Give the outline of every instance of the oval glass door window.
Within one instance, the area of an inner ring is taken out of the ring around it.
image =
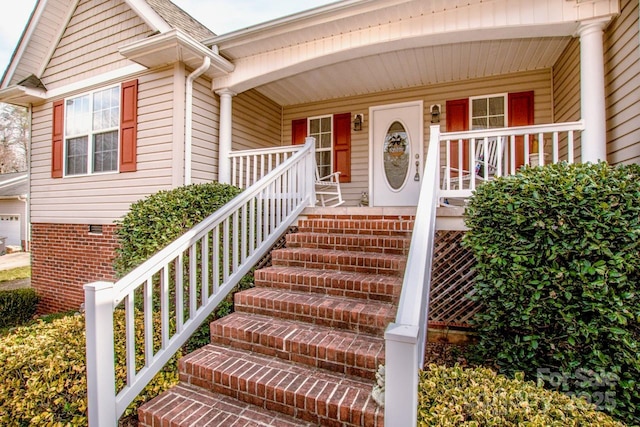
[[[394,121],[388,129],[383,146],[383,159],[385,175],[388,185],[394,190],[400,190],[406,181],[409,171],[411,154],[409,136],[404,126],[398,121]]]

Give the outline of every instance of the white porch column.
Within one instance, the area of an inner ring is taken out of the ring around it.
[[[582,133],[581,150],[581,159],[582,163],[593,162],[607,159],[606,146],[605,86],[604,73],[603,30],[609,19],[582,23],[578,31],[580,38],[581,75],[581,109],[582,119],[585,124],[585,129]]]
[[[237,94],[228,89],[222,89],[216,92],[220,97],[219,151],[218,154],[218,182],[230,184],[230,166],[229,155],[232,145],[232,97]]]

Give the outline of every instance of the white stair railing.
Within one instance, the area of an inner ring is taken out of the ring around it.
[[[423,364],[426,341],[432,259],[434,243],[437,199],[438,194],[437,181],[438,170],[439,126],[431,126],[431,135],[416,216],[397,314],[395,322],[389,325],[385,333],[385,425],[394,426],[415,426],[417,418],[418,386],[419,372]]]
[[[241,188],[248,188],[264,176],[296,153],[300,148],[299,144],[298,145],[285,146],[251,150],[233,151],[229,154],[231,165],[231,184]]]
[[[114,284],[105,282],[85,284],[88,408],[90,426],[95,427],[115,427],[124,410],[189,338],[246,273],[263,257],[306,207],[314,205],[314,143],[312,139],[303,146],[296,146],[294,153],[234,199]],[[126,357],[127,378],[125,387],[116,392],[114,361],[114,314],[115,310],[123,310],[125,319]],[[134,325],[136,318],[143,318],[144,332],[142,342],[137,342]],[[160,339],[154,340],[154,315],[161,315]],[[142,366],[136,366],[136,351],[144,351],[144,362]]]
[[[522,165],[536,166],[563,161],[574,163],[575,140],[584,128],[584,122],[574,122],[468,131],[441,133],[439,139],[440,148],[439,153],[441,159],[438,163],[441,198],[468,198],[479,184],[499,176],[514,175]],[[496,161],[487,162],[491,159]]]

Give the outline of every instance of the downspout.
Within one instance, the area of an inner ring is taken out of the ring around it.
[[[193,83],[195,79],[199,77],[208,70],[211,64],[211,59],[207,56],[206,56],[202,65],[187,77],[186,86],[185,135],[185,169],[184,184],[189,186],[192,182],[192,136],[193,132],[192,128],[193,116]]]
[[[32,134],[32,116],[33,108],[31,103],[27,109],[28,132],[29,132],[27,148],[27,181],[28,185],[25,203],[26,216],[25,221],[25,246],[24,250],[30,252],[31,250],[31,211],[31,172]]]

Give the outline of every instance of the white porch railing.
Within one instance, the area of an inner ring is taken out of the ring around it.
[[[440,150],[438,152],[440,158],[438,162],[440,198],[468,198],[478,184],[498,176],[512,175],[523,165],[537,166],[564,160],[570,163],[574,163],[574,144],[576,138],[584,128],[584,123],[581,121],[565,123],[458,132],[441,133],[439,137]]]
[[[296,148],[263,178],[252,174],[253,180],[257,182],[216,212],[114,284],[102,282],[85,285],[87,359],[87,374],[89,421],[92,427],[115,427],[119,418],[130,403],[162,368],[238,282],[273,245],[306,206],[314,204],[314,142]],[[116,394],[114,360],[114,311],[123,308],[125,320],[127,381],[123,389]],[[134,325],[135,318],[144,316],[144,339],[136,341]],[[161,318],[161,339],[154,341],[154,303]],[[136,345],[144,351],[144,366],[136,366]]]
[[[436,211],[438,191],[437,185],[438,165],[438,126],[432,126],[430,142],[423,177],[421,190],[403,284],[395,323],[389,325],[385,333],[385,425],[394,426],[409,426],[416,425],[417,411],[418,372],[422,367],[427,336],[427,325],[435,227]]]
[[[231,185],[243,188],[248,188],[264,176],[296,153],[300,149],[299,145],[286,146],[261,149],[236,151],[232,151],[229,155],[231,163]]]

